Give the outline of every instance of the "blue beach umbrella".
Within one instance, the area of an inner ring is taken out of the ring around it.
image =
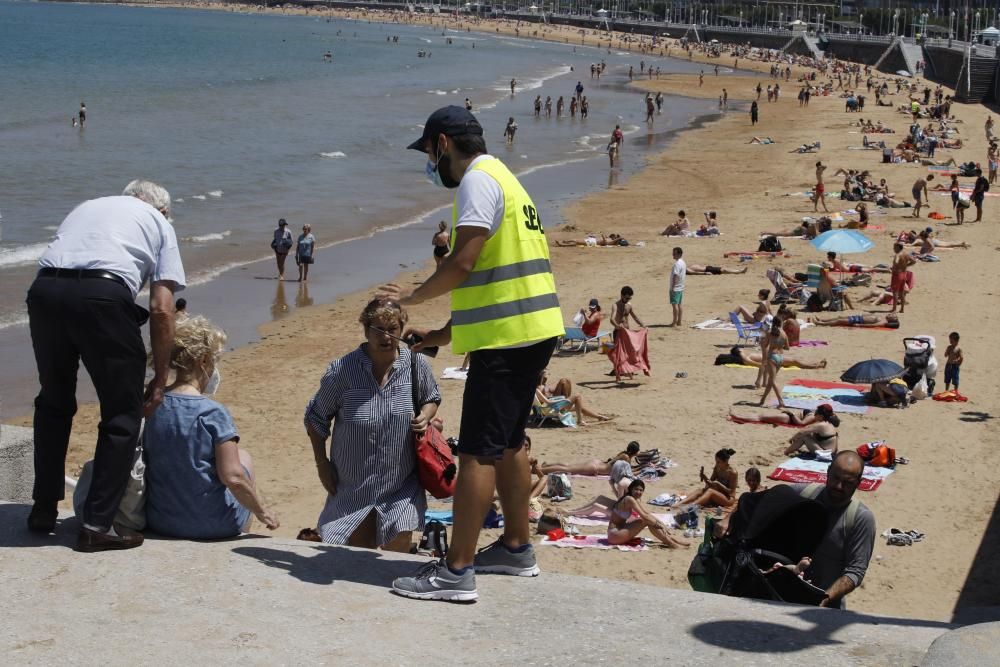
[[[834,252],[840,254],[850,254],[866,252],[873,247],[874,243],[863,234],[855,230],[843,229],[837,229],[824,232],[810,242],[816,249],[825,252]]]
[[[884,359],[869,359],[855,364],[840,377],[842,381],[858,384],[871,384],[877,382],[886,382],[900,376],[904,372],[904,368],[895,362]]]

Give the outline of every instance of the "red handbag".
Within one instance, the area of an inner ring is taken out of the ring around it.
[[[418,476],[421,486],[434,497],[438,499],[451,498],[454,494],[457,469],[450,447],[440,431],[430,424],[422,434],[413,433]],[[417,367],[416,354],[411,351],[411,382],[415,415],[420,411],[420,398],[419,375]]]

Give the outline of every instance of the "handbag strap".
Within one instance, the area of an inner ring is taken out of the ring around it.
[[[411,349],[409,349],[410,358],[412,399],[413,399],[414,415],[419,414],[420,404],[420,395],[419,376],[417,362],[417,354]]]

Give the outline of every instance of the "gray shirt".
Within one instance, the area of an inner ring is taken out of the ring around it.
[[[828,520],[826,533],[813,558],[812,566],[806,571],[805,578],[824,590],[829,588],[840,576],[847,576],[858,587],[863,580],[872,555],[876,533],[876,525],[873,513],[863,503],[858,507],[853,524],[849,532],[846,525],[847,505],[840,507],[833,507],[830,503],[824,488],[816,498],[828,511]],[[800,494],[805,487],[805,484],[792,485]]]

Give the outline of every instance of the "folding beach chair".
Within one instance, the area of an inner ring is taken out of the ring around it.
[[[771,300],[772,303],[786,303],[799,300],[799,296],[802,291],[802,286],[789,287],[780,273],[775,268],[768,268],[766,275],[774,289],[774,296]]]
[[[552,419],[566,426],[573,427],[577,427],[575,416],[570,410],[572,407],[572,402],[560,396],[555,396],[551,398],[556,402],[546,405],[542,405],[536,401],[532,407],[532,418],[536,426],[540,427],[545,424],[548,420]]]
[[[578,327],[566,326],[564,335],[560,340],[559,347],[561,351],[566,343],[579,343],[576,347],[571,349],[572,352],[581,352],[585,355],[588,350],[589,343],[594,342],[599,346],[601,338],[611,336],[611,331],[598,332],[595,336],[589,337]]]
[[[738,337],[737,345],[743,342],[751,344],[758,344],[763,332],[763,323],[758,323],[751,325],[744,324],[741,320],[737,312],[729,312],[730,319],[736,329]]]

